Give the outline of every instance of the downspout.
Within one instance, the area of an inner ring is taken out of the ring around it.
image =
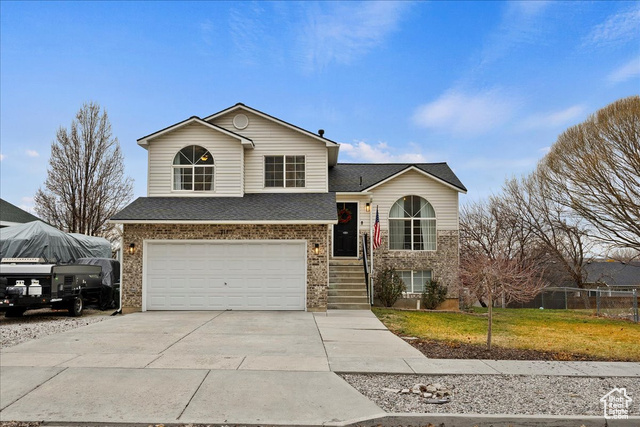
[[[117,310],[110,315],[113,316],[118,314],[122,314],[122,305],[123,283],[123,268],[124,270],[123,261],[123,248],[124,240],[122,235],[121,240],[121,244],[120,248],[118,252],[118,259],[120,264],[119,279],[120,284],[119,295],[119,305]]]

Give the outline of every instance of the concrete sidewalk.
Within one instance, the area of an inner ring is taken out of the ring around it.
[[[389,416],[340,378],[336,373],[447,374],[593,376],[640,376],[640,363],[489,361],[428,359],[413,347],[391,333],[368,311],[331,311],[327,313],[239,312],[163,312],[139,313],[113,318],[78,329],[46,337],[5,349],[0,354],[0,420],[43,420],[61,423],[148,423],[263,424],[310,425],[339,424],[354,420],[368,420]]]
[[[341,373],[374,373],[447,375],[453,374],[506,375],[526,375],[603,377],[640,377],[640,363],[632,362],[590,362],[483,360],[449,359],[427,359],[421,352],[402,340],[405,345],[401,345],[396,341],[400,339],[393,334],[369,311],[340,311],[336,310],[325,313],[315,313],[315,319],[327,353],[327,357],[331,371]]]

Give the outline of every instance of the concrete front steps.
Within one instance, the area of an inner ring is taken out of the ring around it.
[[[367,294],[365,279],[362,262],[361,260],[345,259],[330,259],[329,264],[329,285],[327,309],[364,310],[369,310],[370,306]]]

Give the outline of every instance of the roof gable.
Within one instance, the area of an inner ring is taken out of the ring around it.
[[[434,175],[433,174],[418,168],[414,165],[411,165],[402,170],[395,174],[386,178],[375,184],[365,189],[367,190],[371,190],[384,184],[400,176],[405,174],[410,171],[414,171],[426,177],[433,179],[446,186],[456,191],[466,193],[466,190],[462,190],[462,189],[453,185]]]
[[[341,163],[330,169],[329,174],[329,187],[330,191],[341,192],[362,192],[370,190],[386,182],[411,170],[415,171],[425,176],[435,180],[448,187],[459,192],[466,193],[467,189],[460,181],[446,163],[412,164],[381,164],[371,163],[363,164]]]
[[[241,103],[238,103],[233,106],[213,114],[204,118],[205,121],[210,122],[224,115],[237,111],[244,111],[249,112],[279,125],[287,128],[304,135],[324,144],[327,147],[329,156],[329,165],[333,166],[337,163],[339,148],[339,143],[302,128],[258,110]]]
[[[150,141],[157,138],[192,124],[196,124],[204,126],[212,130],[217,131],[236,139],[246,148],[253,148],[254,144],[252,140],[234,132],[203,120],[196,116],[192,116],[192,117],[160,130],[141,138],[137,140],[138,144],[146,148]]]
[[[324,143],[328,146],[338,146],[338,143],[322,136],[299,127],[270,115],[241,103],[235,105],[204,118],[205,121],[209,122],[223,115],[239,110],[244,110],[281,125],[301,133]]]

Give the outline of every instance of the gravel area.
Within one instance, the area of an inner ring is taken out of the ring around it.
[[[640,409],[635,402],[640,399],[640,378],[621,377],[617,378],[599,378],[499,375],[456,375],[438,376],[416,375],[366,375],[342,374],[343,378],[356,389],[387,412],[442,413],[471,414],[572,415],[602,415],[603,407],[599,399],[616,387],[625,387],[629,397],[634,399],[630,415],[640,415]],[[439,383],[454,391],[450,403],[440,404],[425,404],[426,399],[414,394],[400,394],[384,390],[385,388],[396,389],[409,388],[418,383],[429,384]]]
[[[7,348],[33,339],[37,339],[45,336],[77,328],[108,319],[113,310],[102,311],[93,309],[85,309],[84,314],[80,317],[71,317],[66,310],[38,309],[40,310],[30,310],[24,313],[23,317],[13,318],[6,318],[0,312],[0,348]]]

